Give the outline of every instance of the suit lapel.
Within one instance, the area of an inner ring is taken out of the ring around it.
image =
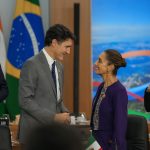
[[[39,54],[39,58],[42,65],[42,68],[47,76],[48,80],[49,81],[54,92],[56,97],[57,97],[56,92],[55,84],[54,83],[51,72],[49,66],[49,65],[43,52],[41,51]]]
[[[56,60],[56,65],[58,72],[58,78],[60,89],[60,97],[62,97],[62,75],[61,68],[58,62]]]

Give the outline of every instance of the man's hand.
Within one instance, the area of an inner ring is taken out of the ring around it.
[[[70,118],[69,113],[58,113],[59,114],[56,114],[54,119],[57,123],[58,122],[69,124],[70,122]]]

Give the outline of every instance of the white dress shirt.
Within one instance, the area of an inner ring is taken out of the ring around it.
[[[58,71],[56,66],[55,64],[55,69],[56,79],[56,83],[57,97],[57,101],[61,100],[60,99],[60,87],[58,77]],[[42,49],[44,50],[42,50],[46,58],[50,68],[50,72],[52,69],[52,65],[54,61],[57,61],[55,60],[48,54],[44,48]]]

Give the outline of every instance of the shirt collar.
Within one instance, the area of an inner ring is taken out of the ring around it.
[[[50,67],[52,66],[52,65],[55,60],[48,54],[44,48],[43,47],[43,52],[47,60]]]

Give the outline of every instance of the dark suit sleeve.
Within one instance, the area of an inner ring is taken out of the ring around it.
[[[115,93],[113,105],[114,113],[114,117],[113,134],[113,142],[116,143],[117,149],[118,150],[125,150],[126,148],[126,143],[125,139],[126,137],[127,121],[127,104],[128,102],[127,93],[125,89],[121,89]]]
[[[7,84],[2,71],[1,66],[0,67],[0,102],[5,99],[8,95],[8,89]]]
[[[144,105],[147,112],[150,112],[150,92],[147,92],[147,87],[144,94]]]

